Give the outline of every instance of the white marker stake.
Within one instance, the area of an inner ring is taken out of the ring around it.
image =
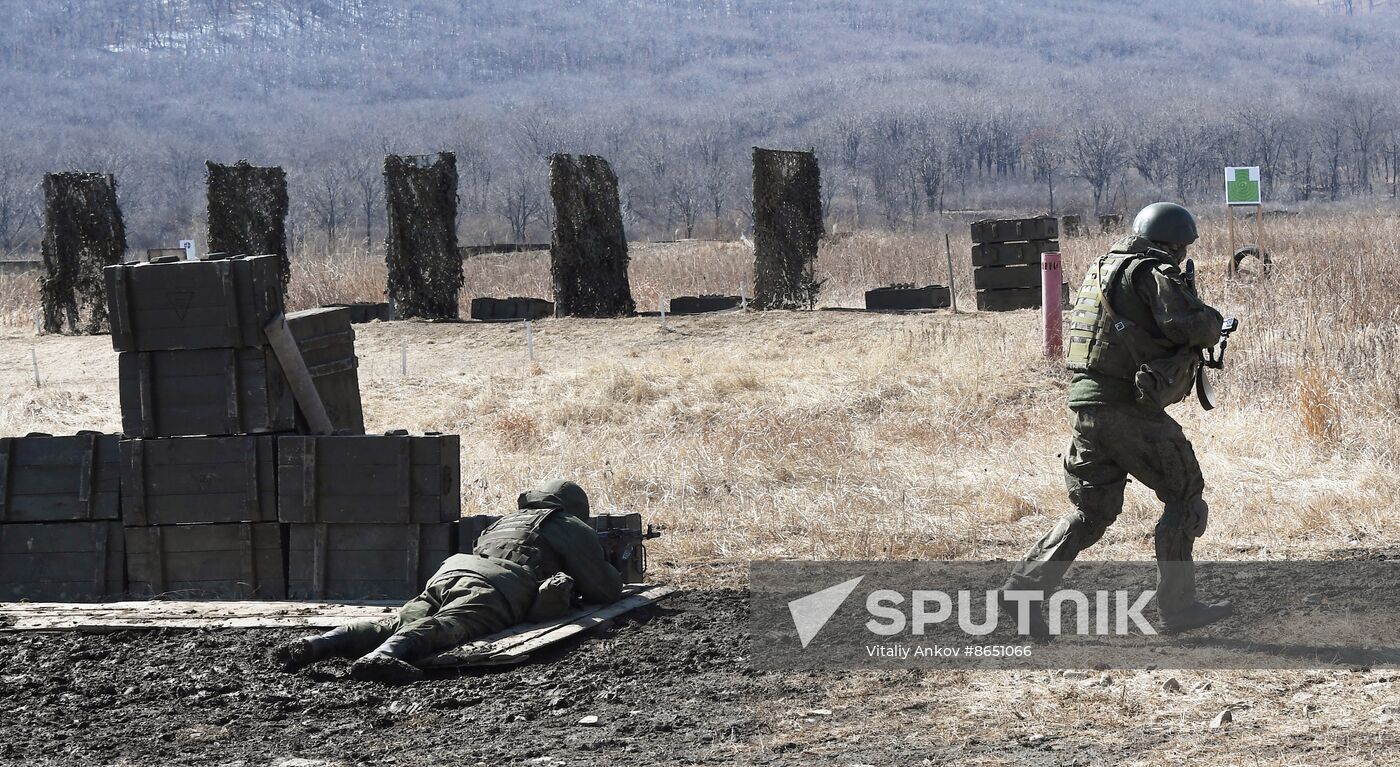
[[[534,351],[532,324],[530,320],[524,320],[526,335],[528,360],[533,363],[535,358]]]
[[[31,358],[33,367],[33,371],[36,388],[41,387],[41,381],[38,363],[37,360],[37,351],[31,346]]]
[[[36,335],[43,335],[42,314],[41,310],[35,309],[34,318],[36,333]]]
[[[661,329],[666,330],[666,300],[664,296],[659,296],[658,301],[658,305],[660,317]]]
[[[740,309],[746,309],[747,304],[747,300],[745,292],[745,285],[741,282],[739,285],[739,294],[741,301]]]
[[[401,341],[401,375],[406,377],[407,373],[407,360],[406,341]]]

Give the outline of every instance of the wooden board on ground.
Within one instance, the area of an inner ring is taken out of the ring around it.
[[[125,630],[235,628],[287,628],[330,629],[361,618],[380,618],[395,612],[400,602],[362,602],[351,604],[287,601],[206,601],[150,600],[98,603],[0,602],[0,632],[39,631],[76,631],[88,633],[103,633]]]
[[[611,619],[653,603],[677,590],[670,586],[638,585],[628,587],[623,598],[609,605],[587,606],[551,622],[539,624],[523,624],[429,658],[419,664],[422,668],[462,668],[478,666],[509,665],[526,662],[532,653],[564,640],[595,628]]]

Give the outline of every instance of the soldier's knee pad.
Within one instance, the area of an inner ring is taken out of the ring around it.
[[[1186,501],[1167,503],[1157,526],[1159,530],[1180,531],[1190,538],[1195,539],[1204,534],[1208,523],[1208,505],[1201,497],[1197,496]]]

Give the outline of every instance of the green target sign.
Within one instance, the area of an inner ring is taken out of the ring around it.
[[[1225,172],[1225,182],[1226,204],[1232,206],[1257,206],[1262,204],[1260,167],[1226,167]]]

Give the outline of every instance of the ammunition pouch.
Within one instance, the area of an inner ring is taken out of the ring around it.
[[[1188,397],[1192,390],[1200,364],[1199,354],[1188,349],[1168,357],[1153,360],[1141,366],[1134,376],[1134,381],[1138,403],[1163,408],[1181,401]]]
[[[575,580],[565,573],[560,572],[546,579],[538,588],[534,602],[526,618],[527,622],[536,623],[557,619],[568,613],[573,606]]]

